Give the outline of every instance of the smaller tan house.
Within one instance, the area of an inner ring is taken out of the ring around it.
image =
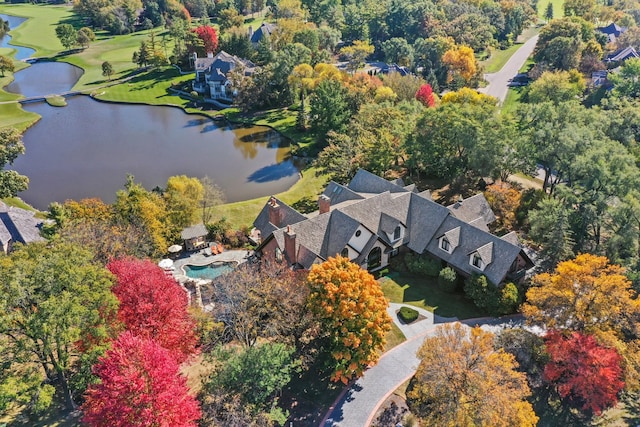
[[[185,249],[188,251],[194,251],[206,247],[206,238],[208,234],[208,230],[204,224],[199,224],[192,226],[185,229],[181,232],[181,237],[184,241]]]

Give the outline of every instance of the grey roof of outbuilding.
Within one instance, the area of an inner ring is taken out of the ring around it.
[[[359,169],[347,187],[353,191],[359,193],[365,193],[378,194],[387,191],[394,193],[407,191],[402,186],[398,185],[384,179],[363,169]]]
[[[35,212],[15,207],[9,207],[0,200],[0,238],[3,244],[11,239],[16,242],[27,243],[46,240],[39,234],[44,221],[35,217]]]
[[[258,43],[265,35],[270,36],[275,30],[277,28],[275,24],[268,23],[264,21],[261,26],[252,34],[250,41],[253,43]]]
[[[435,234],[436,238],[431,240],[427,246],[426,251],[438,257],[458,269],[468,274],[484,274],[488,280],[495,284],[502,283],[513,262],[521,251],[520,247],[476,228],[453,216],[448,216],[439,228]],[[438,238],[447,232],[460,227],[459,244],[450,254],[440,248]],[[481,255],[484,261],[486,257],[491,259],[482,271],[474,267],[469,263],[471,254],[479,250],[483,251]]]
[[[633,46],[628,46],[611,54],[607,56],[606,61],[610,61],[615,62],[622,61],[631,58],[637,58],[640,56],[637,52]]]
[[[252,224],[256,229],[260,230],[262,238],[264,239],[279,228],[270,222],[269,211],[269,207],[266,203]],[[291,225],[306,220],[306,217],[277,198],[273,197],[281,208],[281,224],[286,225]]]
[[[198,237],[206,236],[208,234],[208,230],[204,224],[197,224],[184,229],[181,233],[181,239],[186,240],[192,239]]]
[[[489,224],[496,220],[496,218],[486,199],[482,193],[480,193],[446,207],[452,212],[454,216],[468,223],[472,222],[478,218],[482,217],[486,225]]]

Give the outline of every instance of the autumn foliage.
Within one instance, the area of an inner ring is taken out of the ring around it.
[[[506,229],[512,229],[516,222],[516,211],[519,207],[521,202],[521,193],[507,183],[500,181],[488,186],[484,194],[487,201],[496,215],[501,226]]]
[[[446,51],[442,58],[442,62],[447,66],[449,71],[448,79],[449,83],[457,77],[460,77],[467,82],[471,80],[477,71],[476,62],[473,49],[466,46],[460,46]]]
[[[106,267],[116,276],[117,285],[112,288],[113,292],[120,301],[118,316],[119,320],[123,322],[127,330],[133,334],[142,338],[153,339],[170,352],[178,363],[182,363],[190,354],[194,353],[197,340],[195,333],[195,323],[187,311],[187,297],[183,289],[177,284],[173,278],[166,276],[162,270],[150,261],[130,258],[111,261]]]
[[[592,336],[574,332],[568,336],[556,331],[552,331],[545,337],[546,349],[550,359],[544,369],[544,379],[554,385],[560,396],[573,406],[583,411],[598,414],[603,410],[613,406],[617,403],[617,396],[624,386],[622,379],[621,356],[613,349],[600,346]]]
[[[352,263],[347,258],[339,257],[330,258],[322,264],[313,266],[308,276],[308,283],[310,287],[309,306],[321,323],[328,339],[328,350],[336,364],[331,377],[332,381],[341,381],[346,384],[349,380],[360,376],[368,365],[378,361],[378,350],[383,348],[385,341],[385,334],[391,329],[391,320],[386,310],[388,303],[380,287],[371,274]]]
[[[427,107],[433,107],[435,104],[435,99],[433,93],[432,88],[430,84],[423,84],[416,93],[415,98],[420,102]]]
[[[640,306],[631,287],[631,283],[624,274],[623,268],[618,265],[611,265],[606,257],[587,254],[580,254],[575,259],[559,263],[554,272],[536,275],[532,280],[534,285],[527,293],[527,302],[523,307],[523,312],[531,323],[543,325],[550,329],[565,329],[591,334],[598,332],[619,334],[623,329],[633,330],[632,319],[640,313]]]
[[[407,400],[413,413],[421,418],[423,426],[484,426],[501,427],[516,426],[523,427],[536,425],[538,420],[531,405],[526,399],[531,394],[524,373],[518,372],[515,357],[502,349],[494,350],[494,335],[477,327],[470,329],[458,323],[443,325],[437,328],[433,336],[427,337],[417,354],[421,361],[407,391]]]
[[[216,53],[218,48],[218,39],[216,31],[214,28],[208,25],[201,25],[193,30],[202,41],[204,45],[204,49],[205,53]]]
[[[129,332],[124,332],[114,341],[112,349],[108,350],[94,367],[94,374],[99,377],[101,382],[90,387],[85,395],[86,399],[82,407],[84,413],[83,422],[96,427],[168,426],[177,427],[197,426],[196,422],[200,417],[200,409],[197,400],[189,394],[185,378],[179,374],[179,366],[169,352],[154,341],[135,336]]]

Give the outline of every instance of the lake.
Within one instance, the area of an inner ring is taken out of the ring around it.
[[[76,96],[67,99],[67,107],[53,107],[43,102],[25,104],[23,108],[41,115],[42,119],[24,133],[23,138],[27,152],[15,161],[12,168],[30,178],[30,188],[18,195],[38,209],[46,209],[50,202],[95,197],[112,202],[118,189],[123,188],[127,174],[131,174],[149,190],[157,186],[163,187],[170,176],[183,175],[198,177],[209,176],[223,191],[230,202],[250,199],[285,191],[299,179],[298,168],[291,157],[289,142],[278,133],[267,127],[237,127],[214,121],[202,115],[189,115],[179,108],[98,102],[87,96]],[[65,63],[39,62],[15,74],[15,81],[5,88],[12,92],[32,96],[58,93],[70,90],[81,74],[82,70]]]

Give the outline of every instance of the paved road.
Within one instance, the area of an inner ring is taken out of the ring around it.
[[[395,323],[403,332],[408,340],[384,354],[376,365],[365,371],[364,375],[360,378],[340,396],[321,423],[321,427],[365,427],[371,423],[379,406],[402,384],[413,376],[419,364],[416,353],[426,337],[432,335],[437,325],[446,322],[456,321],[455,317],[450,319],[440,317],[421,309],[417,309],[424,318],[409,325],[402,324],[395,313],[402,304],[390,304],[388,311]],[[471,326],[480,325],[494,331],[502,325],[511,325],[515,323],[522,323],[522,317],[518,315],[501,318],[488,318],[467,320],[461,323]]]
[[[485,87],[478,90],[481,92],[496,97],[502,102],[505,100],[509,86],[509,80],[518,74],[519,71],[533,51],[538,39],[538,35],[536,35],[528,40],[514,53],[501,70],[495,73],[485,74],[485,79],[490,83]]]

